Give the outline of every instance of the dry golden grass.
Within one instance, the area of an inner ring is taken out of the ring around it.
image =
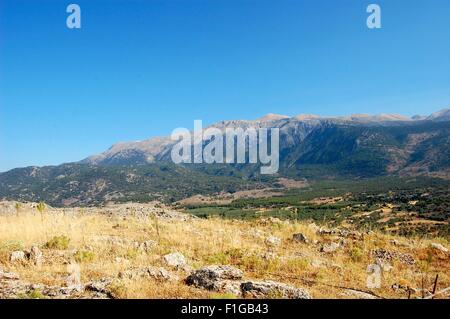
[[[319,253],[320,244],[305,244],[292,242],[292,234],[301,232],[311,240],[323,243],[333,241],[329,237],[318,235],[309,222],[292,222],[286,223],[213,219],[171,220],[148,218],[109,216],[101,214],[85,214],[81,208],[70,214],[66,214],[61,210],[49,210],[41,214],[32,210],[22,211],[17,215],[0,215],[0,267],[18,274],[22,280],[50,285],[64,285],[67,275],[66,264],[76,258],[81,267],[82,282],[87,282],[106,277],[117,277],[118,272],[132,267],[161,266],[161,256],[172,251],[184,254],[193,268],[213,264],[233,265],[244,271],[246,279],[269,279],[303,287],[310,291],[314,298],[350,298],[349,291],[338,287],[349,287],[366,291],[367,266],[373,262],[370,251],[378,248],[410,254],[416,259],[416,265],[408,266],[394,260],[392,271],[383,273],[381,288],[371,290],[378,295],[387,298],[404,298],[408,295],[403,291],[394,291],[391,287],[394,283],[420,289],[424,275],[427,290],[431,286],[436,274],[440,274],[438,290],[450,286],[450,268],[449,255],[429,248],[430,243],[439,242],[448,248],[448,240],[444,238],[432,238],[428,239],[395,237],[373,231],[361,240],[345,239],[345,246],[331,254]],[[177,271],[181,281],[162,283],[152,279],[124,280],[117,281],[114,288],[116,296],[123,298],[206,298],[217,296],[216,292],[211,292],[187,286],[182,280],[189,274],[183,271]],[[29,264],[10,263],[9,258],[11,251],[28,248],[32,245],[38,245],[44,253],[44,264],[39,268]],[[45,248],[45,244],[56,236],[66,236],[70,241],[67,248],[62,250]],[[141,242],[152,239],[158,243],[152,250],[146,253],[135,248],[132,242]],[[280,247],[268,247],[265,242],[266,236],[275,236],[281,239]],[[112,244],[106,240],[107,236],[124,239],[124,245]],[[395,246],[392,242],[393,238],[398,242]]]

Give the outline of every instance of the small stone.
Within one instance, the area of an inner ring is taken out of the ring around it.
[[[14,273],[6,272],[4,272],[0,267],[0,281],[1,279],[8,280],[18,280],[19,278],[19,276]]]
[[[85,289],[91,291],[99,293],[104,296],[109,298],[113,298],[114,297],[112,292],[110,291],[109,287],[113,282],[114,281],[110,278],[102,278],[101,280],[94,282],[88,283],[85,287]]]
[[[10,262],[24,261],[26,256],[24,251],[13,251],[10,255]]]
[[[433,248],[445,253],[447,253],[450,251],[441,244],[439,243],[431,243],[430,247],[431,246]]]
[[[277,247],[281,245],[281,239],[275,236],[268,236],[265,241],[266,245],[274,247]]]
[[[173,253],[172,253],[162,256],[163,260],[166,265],[177,269],[182,269],[187,265],[186,258],[181,253],[177,252]]]
[[[35,265],[39,267],[42,266],[43,258],[43,254],[40,249],[36,246],[32,246],[30,250],[29,258],[31,262]]]
[[[308,242],[309,244],[309,241],[307,237],[302,233],[297,233],[293,235],[293,241],[307,244]]]
[[[340,246],[338,243],[335,243],[333,242],[329,244],[324,244],[321,248],[321,252],[327,253],[331,253],[337,250]]]

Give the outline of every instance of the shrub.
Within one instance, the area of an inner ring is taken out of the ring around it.
[[[94,258],[94,253],[89,251],[84,251],[78,250],[74,257],[76,262],[80,263],[87,262],[92,262]]]
[[[44,246],[45,248],[52,249],[66,250],[69,246],[70,238],[64,235],[60,235],[62,236],[56,236],[49,240]]]
[[[363,257],[363,253],[361,249],[357,247],[354,247],[350,250],[349,255],[350,253],[350,258],[355,262],[359,262],[361,261]]]
[[[42,293],[40,290],[34,289],[24,294],[20,294],[19,297],[21,299],[44,299],[46,298]]]

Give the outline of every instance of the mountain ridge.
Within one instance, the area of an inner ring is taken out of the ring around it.
[[[362,116],[339,118],[318,117],[309,115],[294,117],[271,116],[263,120],[249,121],[240,120],[219,122],[211,125],[220,129],[239,127],[245,129],[249,127],[280,128],[279,170],[277,174],[266,176],[259,174],[260,164],[174,164],[170,157],[171,146],[175,143],[168,137],[159,137],[141,141],[117,143],[104,152],[87,158],[81,161],[53,166],[18,168],[0,174],[0,199],[28,201],[45,201],[55,206],[92,205],[113,201],[137,201],[162,200],[171,202],[198,194],[208,195],[224,192],[232,193],[243,190],[275,187],[278,178],[288,178],[296,180],[361,179],[389,176],[407,177],[424,176],[450,179],[450,121],[446,120],[450,110],[442,110],[420,120],[403,119],[395,116]]]
[[[220,129],[224,129],[228,127],[238,127],[247,128],[252,126],[263,127],[279,127],[294,122],[304,122],[320,124],[320,123],[329,122],[344,124],[350,123],[387,125],[398,122],[411,123],[423,121],[443,121],[450,120],[450,109],[444,109],[435,112],[424,118],[417,119],[409,118],[405,116],[396,114],[387,114],[383,113],[375,115],[361,114],[354,114],[347,116],[339,116],[335,117],[319,116],[311,114],[303,114],[291,117],[270,113],[255,120],[239,120],[221,121],[213,124],[207,127],[216,127]],[[96,154],[82,160],[80,163],[89,164],[115,164],[148,163],[152,163],[160,157],[163,153],[167,153],[167,149],[176,144],[168,137],[154,137],[142,141],[126,142],[122,142],[114,144],[107,150],[99,154]],[[133,159],[127,162],[127,158],[133,158]]]

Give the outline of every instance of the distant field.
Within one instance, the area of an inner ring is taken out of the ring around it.
[[[212,204],[190,205],[184,205],[185,211],[203,218],[214,216],[229,218],[249,219],[261,217],[277,217],[281,219],[311,220],[330,222],[336,225],[344,222],[406,235],[419,234],[437,234],[445,236],[450,235],[450,181],[436,178],[423,178],[405,179],[388,177],[354,181],[322,181],[311,184],[308,188],[298,189],[291,189],[275,197],[248,199],[238,199],[223,205]]]

